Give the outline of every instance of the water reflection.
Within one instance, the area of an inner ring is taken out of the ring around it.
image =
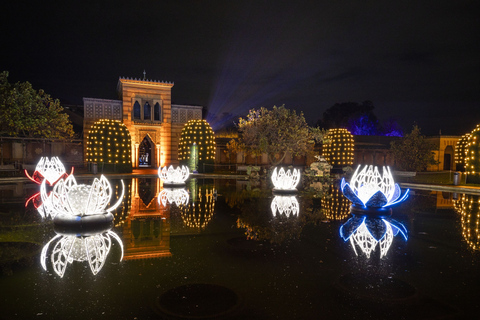
[[[185,188],[164,188],[160,193],[158,197],[158,202],[162,204],[164,207],[168,204],[172,204],[174,203],[178,206],[187,204],[189,200],[189,195]]]
[[[383,258],[387,253],[393,241],[393,237],[400,233],[407,241],[407,231],[403,224],[390,218],[381,218],[365,216],[355,216],[355,215],[340,227],[340,235],[344,241],[350,240],[351,245],[356,255],[358,256],[357,248],[369,258],[372,252],[374,252],[378,244],[380,250],[380,258]]]
[[[300,210],[298,201],[296,196],[283,196],[275,195],[271,203],[271,210],[274,216],[281,216],[283,215],[287,217],[294,216],[298,216]]]
[[[344,220],[349,216],[351,203],[343,194],[340,189],[337,185],[331,184],[330,187],[329,192],[323,195],[321,199],[321,205],[324,217],[329,220],[336,221]]]
[[[133,178],[131,182],[130,195],[130,209],[127,216],[121,221],[116,224],[120,227],[123,234],[125,249],[125,255],[124,260],[154,258],[171,256],[170,247],[170,215],[169,210],[161,205],[157,200],[161,189],[161,183],[160,179],[154,178]]]
[[[454,207],[456,212],[461,215],[461,222],[462,234],[463,238],[470,248],[474,250],[480,250],[480,234],[479,230],[480,216],[480,197],[475,195],[462,194],[454,203]]]
[[[192,179],[187,182],[189,191],[191,195],[190,200],[186,204],[178,206],[177,214],[179,210],[184,229],[191,229],[188,231],[194,231],[199,232],[205,229],[212,219],[215,212],[215,204],[217,197],[217,191],[213,183],[199,183],[197,179]]]
[[[47,270],[46,259],[47,261],[48,250],[51,243],[55,243],[50,258],[54,272],[61,277],[64,276],[67,266],[75,261],[80,262],[87,261],[93,274],[96,275],[103,267],[112,245],[112,238],[116,239],[120,246],[122,253],[120,261],[123,259],[123,247],[122,242],[118,235],[109,229],[108,231],[87,235],[80,235],[58,234],[49,241],[43,248],[41,254],[41,264],[44,270]]]

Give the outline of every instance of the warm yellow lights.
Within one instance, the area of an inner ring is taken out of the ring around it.
[[[85,153],[87,162],[97,162],[111,164],[119,164],[121,159],[120,154],[125,159],[125,154],[129,154],[131,146],[131,139],[127,129],[123,123],[117,120],[101,119],[95,122],[88,134],[87,148]],[[123,158],[121,163],[125,163],[127,166],[125,171],[131,171],[131,160],[129,159],[125,162]],[[117,141],[117,142],[111,144],[110,140]],[[117,171],[123,171],[123,169],[116,168]],[[96,130],[100,128],[103,130]]]
[[[346,129],[340,128],[342,129],[330,129],[327,134],[325,138],[325,142],[323,146],[323,155],[329,164],[336,166],[348,166],[353,164],[354,152],[354,144],[353,137],[350,132]]]

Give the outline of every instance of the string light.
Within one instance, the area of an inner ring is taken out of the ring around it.
[[[341,128],[337,129],[330,129],[327,134],[325,138],[326,143],[324,143],[323,148],[323,155],[329,164],[336,166],[337,165],[341,165],[348,166],[353,164],[354,154],[354,144],[353,135],[346,129]]]

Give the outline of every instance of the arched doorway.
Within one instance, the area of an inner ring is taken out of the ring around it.
[[[152,160],[155,155],[154,150],[155,152],[155,147],[152,141],[148,135],[146,135],[142,141],[139,146],[139,154],[138,152],[139,160],[138,158],[139,167],[151,167],[153,162],[152,161],[154,160]]]
[[[444,155],[444,161],[443,170],[454,170],[453,165],[454,150],[452,146],[450,145],[449,145],[445,148]]]

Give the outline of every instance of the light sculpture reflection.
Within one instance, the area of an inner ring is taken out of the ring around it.
[[[350,240],[351,245],[356,255],[358,256],[357,247],[369,258],[378,245],[380,249],[380,258],[384,257],[387,253],[393,241],[393,237],[400,233],[407,241],[407,230],[401,223],[389,218],[380,218],[355,215],[340,227],[340,234],[344,241]]]
[[[341,188],[343,193],[349,200],[353,202],[353,207],[366,209],[367,208],[384,208],[392,206],[403,201],[408,197],[409,192],[408,188],[402,197],[401,194],[401,190],[398,184],[395,183],[389,167],[383,167],[383,175],[380,175],[377,167],[367,165],[359,173],[360,165],[359,165],[356,170],[349,183],[345,182],[344,177],[341,182]]]
[[[353,202],[349,212],[354,216],[340,227],[340,234],[344,241],[350,240],[352,247],[357,255],[357,246],[368,258],[378,245],[380,248],[380,258],[384,257],[387,253],[393,241],[393,237],[400,232],[407,241],[407,230],[402,224],[390,218],[392,211],[390,207],[403,201],[408,197],[409,189],[401,197],[401,190],[398,184],[395,183],[392,175],[388,167],[383,167],[383,175],[380,174],[377,167],[366,165],[360,172],[360,165],[357,168],[351,179],[350,184],[345,182],[343,178],[341,182],[341,189],[346,198]]]
[[[271,206],[272,213],[276,216],[279,215],[285,215],[287,218],[293,216],[298,216],[299,212],[299,204],[297,198],[294,196],[280,196],[276,195],[272,201]]]
[[[43,248],[41,254],[41,264],[44,270],[48,270],[46,262],[48,253],[48,249],[51,243],[57,241],[50,256],[51,262],[55,273],[61,277],[64,276],[67,266],[75,261],[80,262],[87,261],[93,274],[96,275],[103,267],[111,248],[113,238],[117,241],[121,249],[121,255],[120,262],[123,258],[123,245],[121,240],[117,234],[110,230],[97,234],[81,236],[58,234],[47,243]]]
[[[103,174],[100,179],[95,178],[92,185],[81,184],[77,184],[76,180],[72,174],[67,179],[58,181],[55,185],[50,195],[51,199],[50,202],[47,202],[47,195],[45,191],[45,185],[43,182],[41,193],[44,204],[50,205],[46,211],[51,213],[52,216],[63,215],[78,216],[82,217],[110,213],[114,210],[121,204],[124,194],[124,184],[122,180],[122,193],[118,200],[113,206],[106,208],[111,199],[112,191],[110,184]]]
[[[187,166],[183,166],[175,168],[171,165],[167,168],[166,166],[162,168],[163,167],[158,167],[158,175],[162,180],[165,184],[180,185],[184,184],[187,179],[188,179],[190,174],[189,170]]]
[[[187,191],[183,188],[165,188],[159,193],[158,198],[158,202],[162,204],[164,206],[166,206],[167,202],[168,204],[172,204],[174,203],[178,206],[187,204],[189,200],[189,195]]]
[[[289,169],[285,171],[282,167],[277,173],[277,168],[276,166],[272,174],[271,179],[274,185],[276,191],[296,191],[296,187],[300,180],[300,169]]]

